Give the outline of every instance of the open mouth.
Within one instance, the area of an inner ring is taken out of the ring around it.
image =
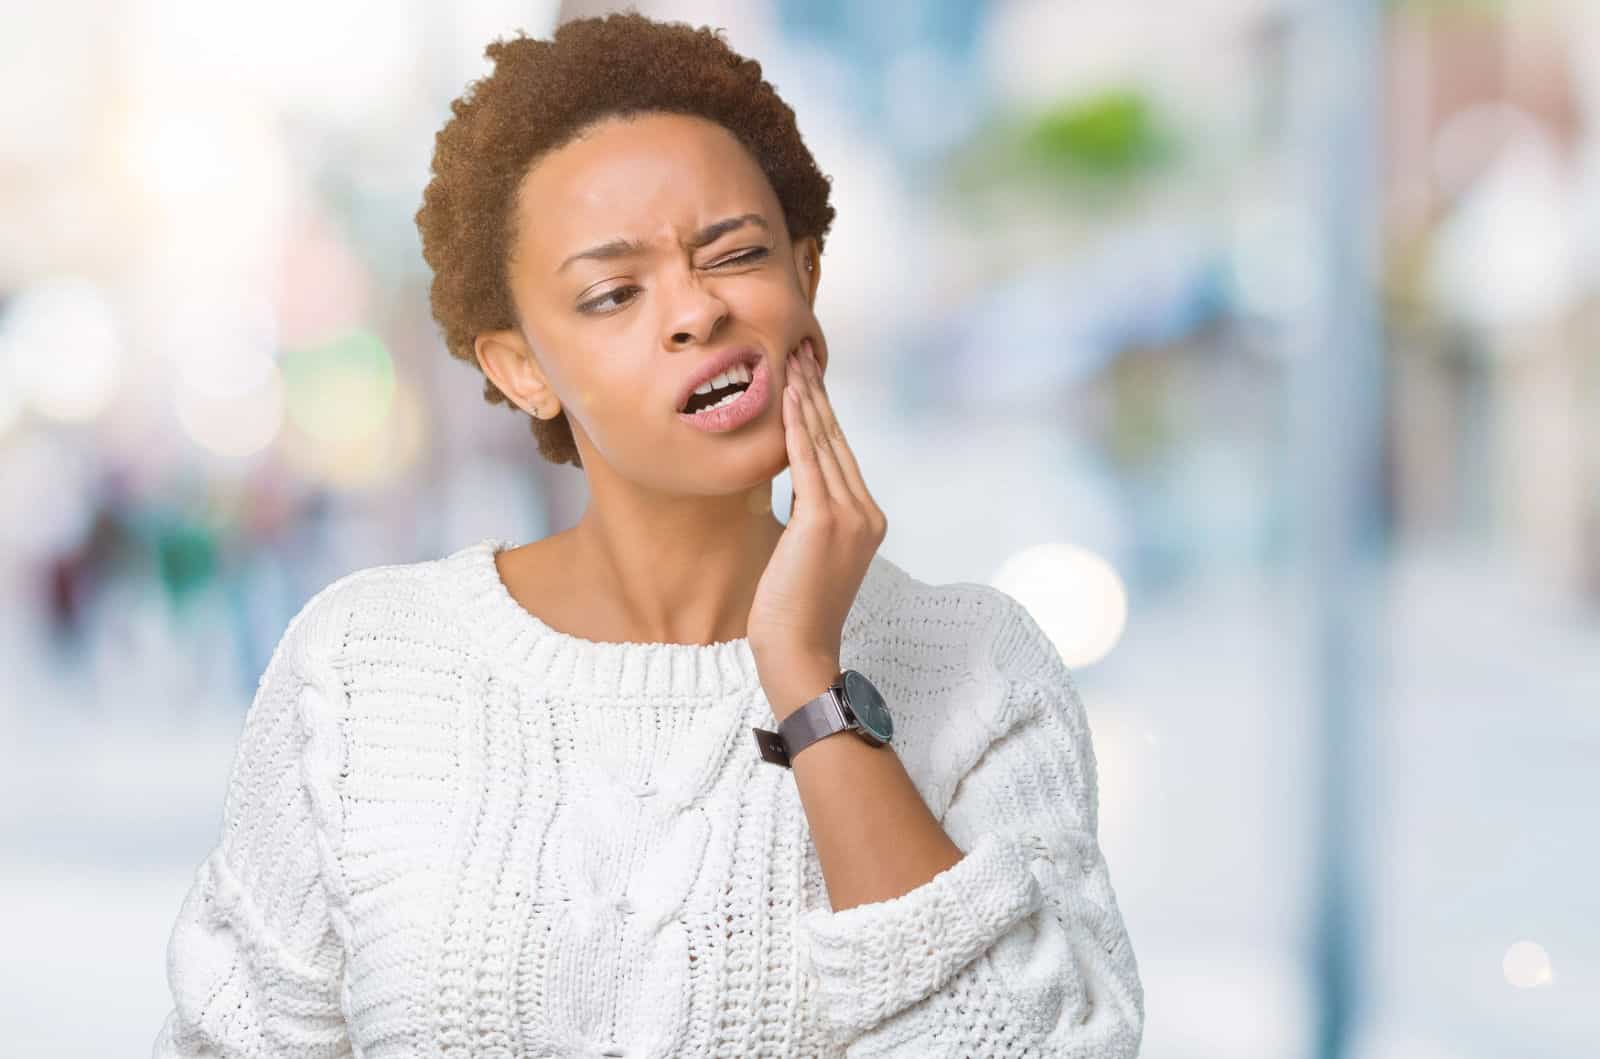
[[[761,418],[770,408],[773,389],[770,368],[763,359],[748,365],[738,364],[705,383],[705,392],[692,394],[684,409],[679,411],[679,419],[698,430],[714,434],[726,434]]]
[[[710,382],[703,392],[692,393],[687,403],[680,412],[691,415],[731,404],[752,384],[754,373],[753,366],[746,364],[739,364],[729,369]]]
[[[742,382],[731,382],[706,394],[694,393],[683,410],[687,414],[694,414],[730,404],[749,387],[751,383],[747,380]]]

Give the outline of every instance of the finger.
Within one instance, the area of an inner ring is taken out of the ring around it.
[[[791,503],[791,521],[804,496],[807,505],[817,501],[826,502],[827,488],[818,463],[811,436],[805,424],[803,409],[797,393],[797,383],[791,379],[786,384],[783,396],[783,420],[791,473],[792,498]]]
[[[810,363],[815,384],[814,390],[818,407],[824,423],[824,434],[831,440],[830,448],[840,468],[847,487],[863,510],[872,513],[878,510],[865,483],[859,467],[828,398],[819,365],[813,355]]]
[[[808,368],[803,362],[799,371],[798,390],[807,430],[812,439],[812,446],[828,491],[828,498],[834,505],[845,504],[854,510],[859,504],[849,488],[837,460],[820,411],[817,405],[815,382]]]

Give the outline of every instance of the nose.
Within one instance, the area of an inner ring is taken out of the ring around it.
[[[715,292],[693,275],[692,268],[686,278],[668,281],[665,294],[667,345],[673,347],[709,340],[728,313],[728,306]]]

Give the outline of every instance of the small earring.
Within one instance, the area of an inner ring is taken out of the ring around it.
[[[814,266],[812,260],[808,258],[806,264],[807,270],[810,271],[814,270]]]

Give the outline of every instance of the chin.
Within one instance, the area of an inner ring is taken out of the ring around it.
[[[787,447],[781,428],[757,427],[752,424],[752,429],[737,439],[710,437],[704,440],[720,442],[724,446],[720,458],[714,454],[705,465],[707,476],[713,478],[720,492],[735,492],[768,484],[790,466]],[[711,446],[701,446],[702,452]]]

